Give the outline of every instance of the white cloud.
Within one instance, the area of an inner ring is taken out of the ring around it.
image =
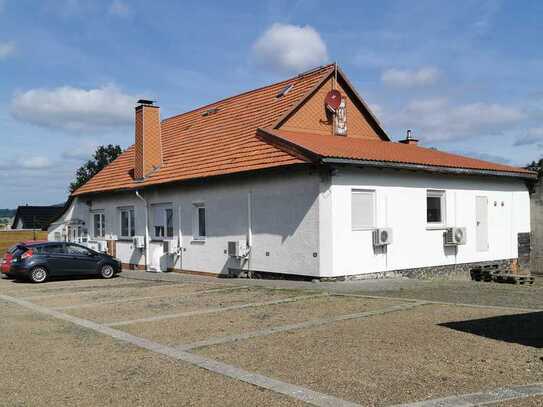
[[[51,162],[47,157],[41,156],[32,156],[34,157],[29,157],[24,159],[20,164],[21,168],[28,169],[45,169],[51,167],[52,163]]]
[[[460,155],[491,162],[498,163],[507,164],[511,164],[511,159],[498,155],[491,154],[483,152],[479,152],[463,150],[457,150],[452,152]]]
[[[275,23],[257,40],[253,46],[253,51],[256,62],[260,65],[281,73],[290,73],[303,71],[316,66],[326,63],[328,60],[327,48],[319,33],[315,29],[310,26],[300,26]]]
[[[382,106],[378,104],[371,104],[371,102],[368,106],[371,112],[372,112],[379,122],[382,122],[382,118],[384,115],[384,110]]]
[[[476,103],[452,106],[447,99],[443,98],[416,100],[411,102],[399,113],[390,117],[391,122],[396,126],[404,128],[413,128],[418,132],[417,136],[425,140],[449,140],[493,134],[502,134],[504,130],[518,124],[525,117],[525,113],[517,108],[498,104]]]
[[[74,148],[63,151],[61,155],[64,159],[68,160],[81,161],[85,161],[90,159],[96,150],[98,144],[94,142],[85,142]]]
[[[516,139],[513,145],[516,146],[530,145],[537,144],[543,142],[543,127],[536,128],[531,128],[527,130],[526,134],[521,136]]]
[[[381,76],[381,79],[384,84],[388,86],[405,87],[428,86],[433,84],[438,80],[440,75],[439,70],[434,67],[423,67],[417,70],[405,70],[392,68],[384,71]]]
[[[5,59],[11,55],[15,52],[16,47],[14,42],[0,42],[0,60],[1,60]]]
[[[11,104],[11,113],[18,120],[40,126],[67,130],[71,131],[92,130],[128,125],[133,121],[133,108],[137,97],[125,94],[113,86],[108,86],[90,90],[65,86],[52,89],[34,89],[21,93],[16,94]]]
[[[0,169],[5,170],[17,171],[24,170],[41,170],[51,168],[53,164],[47,157],[43,156],[25,156],[16,159],[12,159],[4,160],[0,165]]]
[[[130,13],[130,9],[128,5],[124,2],[120,0],[114,0],[111,4],[109,8],[109,13],[116,16],[125,17],[129,15]]]

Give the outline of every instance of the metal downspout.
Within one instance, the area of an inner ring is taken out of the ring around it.
[[[148,271],[148,266],[149,266],[148,262],[149,256],[149,224],[148,220],[149,216],[148,212],[149,210],[148,202],[141,196],[138,190],[136,190],[135,193],[137,197],[138,198],[142,201],[144,202],[145,206],[145,271]]]

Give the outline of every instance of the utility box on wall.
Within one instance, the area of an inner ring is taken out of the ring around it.
[[[518,243],[518,269],[519,273],[524,274],[529,273],[530,271],[531,244],[530,233],[518,233],[517,237]]]
[[[539,275],[543,275],[543,179],[539,177],[530,194],[530,211],[531,223],[530,250],[529,258],[530,256],[529,267],[532,274]],[[519,245],[519,262],[521,254]]]

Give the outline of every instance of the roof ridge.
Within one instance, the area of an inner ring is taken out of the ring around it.
[[[301,79],[307,76],[315,74],[318,72],[335,67],[336,62],[316,67],[298,74],[297,75],[281,81],[272,83],[267,85],[245,91],[238,94],[232,95],[204,105],[198,107],[191,110],[174,115],[163,119],[161,123],[195,112],[202,109],[210,107],[219,103],[222,103],[232,99],[250,94],[254,92],[258,92],[268,88],[292,81],[297,79]]]

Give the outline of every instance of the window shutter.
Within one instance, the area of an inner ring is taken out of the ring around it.
[[[365,191],[353,190],[351,202],[352,206],[352,230],[372,228],[375,226],[375,207],[374,203],[375,193],[374,191]]]

